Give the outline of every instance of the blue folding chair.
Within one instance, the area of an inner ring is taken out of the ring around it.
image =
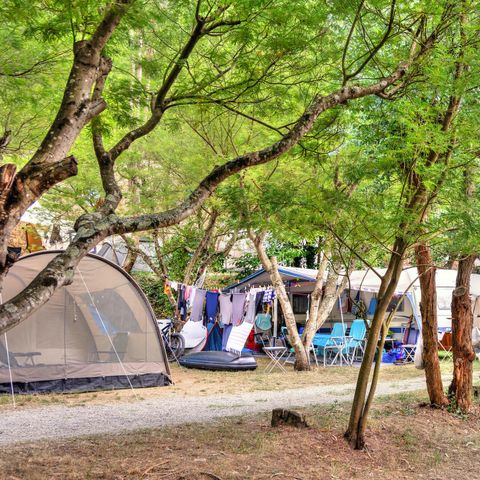
[[[357,319],[352,322],[348,338],[346,336],[346,346],[344,352],[348,359],[351,365],[360,351],[363,356],[365,347],[364,345],[367,331],[364,319]]]
[[[325,353],[325,347],[334,346],[344,342],[346,328],[345,324],[339,323],[335,323],[330,334],[315,334],[313,342],[317,355],[321,354],[323,357]]]

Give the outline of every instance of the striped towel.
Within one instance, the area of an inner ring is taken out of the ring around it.
[[[237,326],[233,326],[229,335],[226,347],[226,351],[241,355],[242,350],[253,327],[253,323],[243,322],[242,324]]]

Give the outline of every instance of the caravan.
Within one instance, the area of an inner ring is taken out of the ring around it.
[[[354,271],[350,274],[347,288],[333,309],[326,323],[322,326],[322,330],[329,331],[335,322],[344,321],[350,324],[359,314],[362,309],[367,318],[372,318],[376,305],[376,298],[380,287],[381,277],[386,270],[378,267],[375,271],[371,269]],[[394,337],[407,343],[414,343],[421,328],[420,303],[420,285],[416,267],[410,267],[403,271],[390,307],[388,311],[396,310],[390,328]],[[285,284],[298,324],[304,324],[307,317],[311,292],[313,291],[317,270],[280,266],[279,271]],[[436,269],[438,327],[441,332],[451,329],[451,312],[450,307],[452,295],[456,283],[456,270]],[[228,288],[231,291],[243,291],[252,287],[270,284],[269,274],[263,269],[261,269]],[[473,274],[471,278],[471,292],[474,314],[474,325],[480,324],[480,275]],[[279,331],[278,326],[274,326],[274,331]],[[281,323],[280,312],[278,312],[279,323]]]

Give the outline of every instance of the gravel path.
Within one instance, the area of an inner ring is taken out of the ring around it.
[[[123,403],[119,402],[106,405],[97,404],[70,407],[57,405],[6,411],[0,414],[0,446],[27,441],[74,437],[93,434],[116,433],[138,429],[160,427],[185,423],[206,422],[218,418],[263,412],[279,407],[288,408],[352,400],[354,391],[354,384],[316,386],[278,391],[261,391],[245,393],[206,396],[160,397]],[[424,378],[404,381],[388,382],[378,385],[377,394],[382,395],[408,391],[423,390],[425,386]]]

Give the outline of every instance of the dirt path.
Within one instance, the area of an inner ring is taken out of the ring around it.
[[[279,391],[262,391],[237,394],[151,398],[129,402],[118,402],[107,405],[65,406],[56,405],[6,411],[0,414],[0,445],[5,445],[34,440],[74,437],[96,434],[113,433],[188,423],[208,422],[217,418],[257,413],[270,410],[278,407],[289,408],[351,400],[354,392],[354,384],[319,386]],[[426,386],[423,379],[381,383],[376,390],[378,395],[392,394],[407,391],[423,390]]]

